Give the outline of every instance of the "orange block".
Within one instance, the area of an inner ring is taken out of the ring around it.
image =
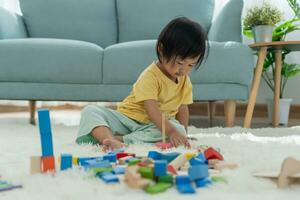
[[[50,172],[50,171],[54,172],[55,170],[55,157],[53,156],[44,156],[46,157],[42,157],[42,172]]]

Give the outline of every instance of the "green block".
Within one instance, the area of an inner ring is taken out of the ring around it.
[[[212,182],[217,183],[217,182],[222,183],[226,183],[227,184],[228,183],[227,179],[221,176],[212,176],[211,178]]]
[[[111,168],[93,168],[91,169],[95,174],[100,173],[107,172],[111,172],[114,170]]]
[[[172,187],[172,184],[170,183],[158,182],[160,183],[157,183],[154,185],[149,186],[144,190],[148,193],[152,194],[156,194],[162,192],[163,192]]]
[[[137,164],[141,162],[141,160],[139,159],[133,159],[135,160],[131,160],[128,162],[128,166],[136,165]]]
[[[143,178],[152,179],[154,178],[154,173],[152,168],[148,167],[140,167],[138,171],[141,175]]]
[[[173,184],[173,176],[169,174],[161,176],[158,177],[158,182],[162,182],[169,183]]]

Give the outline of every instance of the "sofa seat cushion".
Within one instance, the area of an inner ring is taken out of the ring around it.
[[[57,39],[9,39],[0,41],[0,82],[19,82],[52,83],[71,83],[84,84],[101,83],[102,75],[102,65],[103,49],[95,44],[80,41]]]
[[[108,84],[131,84],[135,82],[138,77],[146,67],[152,63],[156,58],[156,54],[155,50],[156,40],[144,40],[142,41],[126,42],[113,45],[104,49],[103,72],[103,83]]]
[[[210,27],[214,9],[214,0],[117,0],[117,11],[119,31],[119,42],[133,41],[138,40],[157,39],[159,34],[161,30],[168,22],[174,18],[178,17],[183,16],[190,18],[198,22],[208,31]]]

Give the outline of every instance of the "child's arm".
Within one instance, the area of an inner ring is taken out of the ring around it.
[[[148,100],[145,100],[144,103],[145,108],[148,115],[150,119],[156,126],[160,130],[162,130],[162,115],[160,110],[159,109],[158,102],[155,100],[150,100],[152,99]],[[190,145],[186,137],[179,133],[177,129],[167,120],[165,120],[165,127],[166,133],[169,137],[171,142],[175,147],[181,145],[183,145],[189,148],[191,146]]]
[[[183,105],[180,106],[178,112],[176,116],[176,118],[180,123],[181,124],[185,127],[186,133],[187,131],[187,130],[189,119],[189,113],[188,106],[183,104]]]

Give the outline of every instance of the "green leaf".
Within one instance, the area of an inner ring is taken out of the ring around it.
[[[291,64],[283,63],[282,69],[281,73],[283,77],[288,78],[294,77],[296,75],[300,72],[300,64]]]
[[[253,34],[252,30],[248,30],[244,29],[243,32],[244,35],[249,38],[253,38]]]

